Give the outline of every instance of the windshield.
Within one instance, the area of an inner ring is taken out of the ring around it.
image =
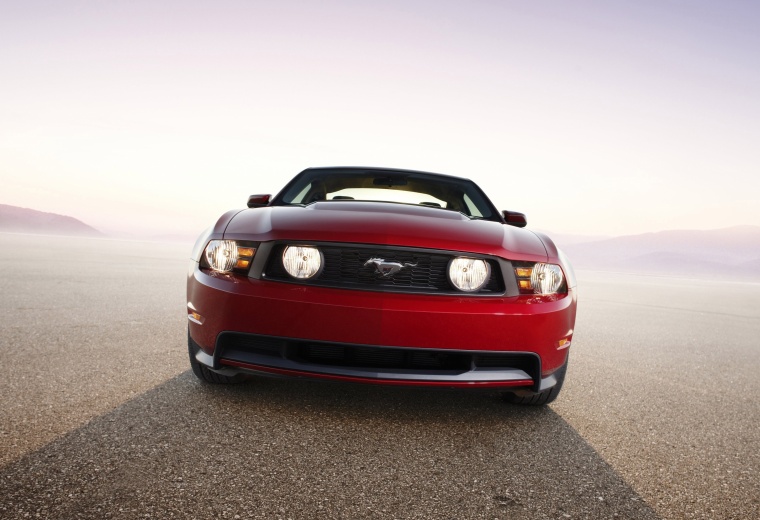
[[[468,217],[501,221],[500,217],[491,203],[476,184],[469,180],[435,174],[394,170],[350,169],[332,169],[320,168],[306,170],[293,179],[273,201],[271,205],[305,205],[322,201],[370,201],[418,205],[460,212]]]

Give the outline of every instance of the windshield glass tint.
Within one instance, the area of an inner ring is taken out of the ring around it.
[[[308,170],[297,177],[278,198],[274,204],[305,205],[321,201],[371,201],[410,204],[457,211],[471,217],[499,220],[491,203],[474,183],[468,180],[423,173],[374,171],[360,172],[346,172],[326,170]]]

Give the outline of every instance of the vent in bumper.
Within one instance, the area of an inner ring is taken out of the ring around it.
[[[315,364],[373,369],[434,370],[461,373],[472,369],[471,356],[466,354],[408,349],[371,347],[334,344],[304,344],[296,346],[294,359],[307,364]]]
[[[417,381],[464,382],[532,380],[536,385],[540,380],[540,359],[536,354],[516,352],[505,353],[459,350],[445,350],[372,346],[310,341],[226,332],[219,335],[215,352],[216,364],[224,365],[226,361],[245,364],[330,375],[360,377],[378,379],[399,379]]]

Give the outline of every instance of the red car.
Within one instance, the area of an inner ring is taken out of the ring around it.
[[[189,361],[196,376],[209,383],[231,383],[250,373],[379,384],[498,389],[510,403],[543,405],[555,399],[563,385],[576,315],[576,281],[570,264],[547,236],[523,228],[527,223],[524,214],[497,210],[480,188],[471,180],[426,172],[364,167],[306,168],[277,195],[251,195],[247,209],[228,211],[195,243],[187,284]]]

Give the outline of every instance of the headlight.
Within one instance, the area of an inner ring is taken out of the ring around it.
[[[515,271],[519,289],[521,294],[543,294],[541,295],[556,294],[563,287],[564,277],[561,267],[555,264],[541,263],[537,263],[532,265],[528,264],[516,266]]]
[[[283,252],[282,259],[285,270],[293,277],[299,279],[306,279],[311,278],[319,272],[322,264],[322,259],[320,251],[316,247],[300,246],[287,246]]]
[[[235,269],[246,270],[250,267],[251,262],[255,252],[255,248],[243,243],[232,240],[211,240],[207,245],[204,252],[205,264],[214,271],[223,272],[229,272]]]
[[[465,257],[457,257],[451,261],[448,272],[451,283],[458,289],[465,292],[474,292],[480,290],[488,281],[490,274],[490,266],[485,260]]]
[[[563,280],[562,270],[559,266],[554,264],[538,263],[533,269],[531,276],[531,284],[535,292],[539,294],[552,294],[557,292],[562,284]]]

